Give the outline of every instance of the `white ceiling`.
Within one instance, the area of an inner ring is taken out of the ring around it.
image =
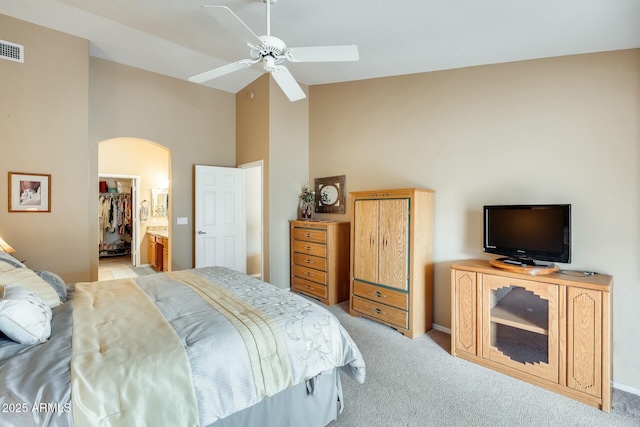
[[[339,82],[556,56],[640,47],[640,0],[280,0],[271,7],[271,34],[280,38],[289,46],[358,45],[360,58],[359,62],[286,64],[299,83],[310,85]],[[248,57],[249,48],[222,28],[201,8],[202,3],[228,6],[258,35],[266,34],[266,5],[259,0],[0,0],[0,13],[88,39],[91,55],[181,79]],[[235,93],[262,74],[260,65],[208,82],[208,86]],[[7,40],[19,44],[21,40]]]

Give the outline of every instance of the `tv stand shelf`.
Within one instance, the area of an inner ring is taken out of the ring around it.
[[[491,321],[497,323],[518,328],[539,334],[548,335],[547,323],[548,315],[548,309],[545,303],[541,300],[522,288],[515,288],[505,295],[491,311]]]
[[[490,261],[468,260],[453,263],[451,267],[452,318],[451,354],[559,393],[608,412],[611,407],[611,276],[597,274],[581,277],[557,273],[537,275],[494,267]]]

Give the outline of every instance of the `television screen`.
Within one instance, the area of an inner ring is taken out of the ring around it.
[[[513,259],[532,261],[536,260],[566,263],[570,262],[570,229],[571,205],[563,204],[555,205],[514,205],[484,206],[484,251],[490,253],[506,256]]]

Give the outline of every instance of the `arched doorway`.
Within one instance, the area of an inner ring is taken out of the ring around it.
[[[148,234],[166,235],[166,256],[160,258],[161,264],[156,264],[155,270],[171,270],[171,202],[165,210],[154,204],[160,199],[157,194],[165,194],[162,200],[171,201],[171,150],[152,141],[136,138],[123,137],[101,141],[98,145],[98,173],[101,190],[107,189],[106,197],[113,198],[125,191],[137,192],[140,196],[131,202],[131,235],[127,236],[125,227],[105,227],[105,223],[99,219],[99,247],[96,253],[98,260],[98,279],[103,280],[114,278],[113,270],[143,266],[147,266],[149,258]],[[130,245],[130,251],[122,256],[118,254],[119,247]],[[136,188],[129,190],[127,183],[133,185],[134,181]],[[125,231],[123,235],[115,235],[114,228],[116,232]],[[99,207],[104,199],[99,195]]]

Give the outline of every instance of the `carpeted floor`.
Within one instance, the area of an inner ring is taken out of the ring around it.
[[[345,409],[336,422],[331,423],[330,427],[423,426],[594,426],[640,426],[640,397],[614,389],[612,413],[606,413],[571,399],[463,360],[450,356],[450,334],[432,330],[427,334],[412,340],[389,328],[367,319],[353,317],[348,314],[348,301],[328,308],[339,318],[359,346],[366,362],[367,376],[365,384],[358,384],[341,372],[345,403]]]

